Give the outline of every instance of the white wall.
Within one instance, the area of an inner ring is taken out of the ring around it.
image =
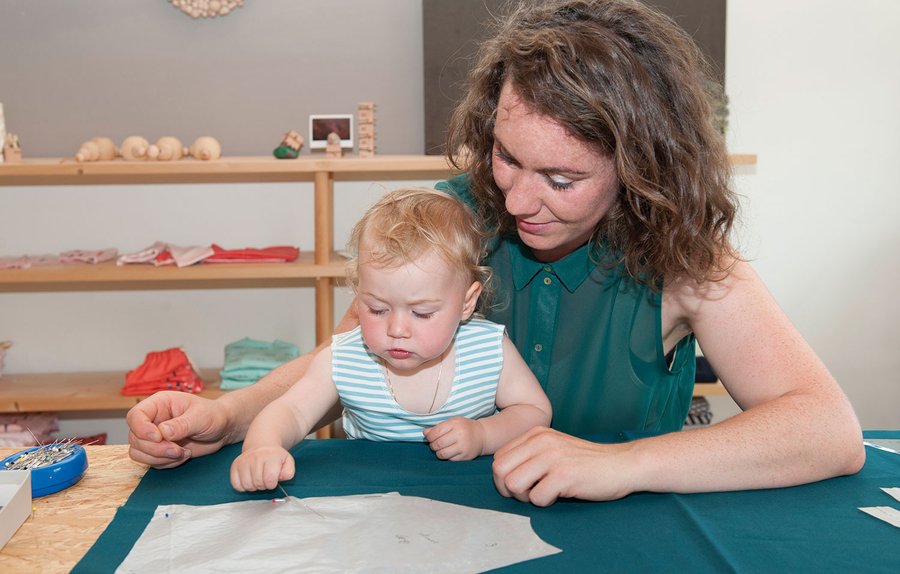
[[[744,197],[744,250],[783,307],[844,388],[866,428],[900,428],[900,304],[893,290],[900,281],[900,225],[896,222],[900,204],[896,165],[900,156],[900,5],[895,0],[860,0],[853,2],[802,0],[728,0],[726,83],[731,105],[730,149],[759,153],[759,164],[738,176],[737,187]]]
[[[900,3],[890,0],[828,1],[732,0],[728,3],[727,90],[731,100],[730,143],[731,151],[758,153],[759,164],[739,171],[735,185],[744,198],[744,226],[740,235],[744,250],[784,308],[848,393],[865,428],[900,428],[900,356],[895,324],[900,317],[897,300],[888,290],[900,281],[900,228],[894,220],[900,203],[894,168],[900,153]],[[202,367],[220,365],[224,343],[244,336],[291,339],[307,350],[313,345],[312,290],[241,290],[0,294],[0,339],[15,340],[7,361],[7,372],[125,369],[138,365],[147,351],[181,343]],[[236,246],[291,242],[307,249],[312,243],[311,195],[286,184],[72,188],[16,188],[0,190],[0,255],[110,246],[139,249],[157,239],[184,243],[218,241]],[[380,191],[365,183],[338,184],[336,245],[342,244],[352,223]],[[421,69],[390,70],[399,77],[419,78]],[[85,434],[106,430],[91,420],[78,428]],[[713,408],[719,419],[731,406],[715,400]],[[337,307],[340,312],[348,299],[339,297]]]

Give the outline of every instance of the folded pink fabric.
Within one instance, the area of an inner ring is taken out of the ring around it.
[[[159,266],[175,264],[179,267],[185,267],[203,261],[214,253],[212,246],[181,246],[157,241],[146,249],[138,252],[122,255],[117,261],[117,265],[123,265],[133,263],[150,263]]]
[[[26,256],[31,266],[54,265],[60,263],[60,258],[58,254],[41,254],[37,255],[28,255]]]
[[[0,258],[0,269],[26,269],[31,267],[31,263],[29,261],[27,256],[5,256]]]
[[[77,263],[88,263],[95,264],[110,260],[116,257],[118,253],[117,248],[108,248],[100,250],[72,250],[64,252],[59,255],[59,261],[64,264]]]
[[[0,257],[0,269],[27,269],[34,266],[59,264],[60,260],[59,255],[53,254],[41,254],[37,255],[7,256]]]
[[[0,414],[0,446],[35,446],[48,443],[53,441],[52,433],[59,430],[58,418],[55,414],[47,413],[14,413],[12,414]]]
[[[121,266],[130,263],[151,263],[162,253],[166,250],[166,244],[162,242],[157,241],[150,246],[140,251],[132,253],[124,254],[117,259],[117,265]]]
[[[168,250],[178,267],[185,267],[203,261],[214,254],[214,249],[210,246],[189,246],[185,247],[168,244]]]

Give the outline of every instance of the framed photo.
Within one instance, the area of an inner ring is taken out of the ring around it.
[[[351,114],[340,114],[324,115],[310,114],[309,119],[310,149],[322,149],[326,148],[328,135],[333,132],[339,134],[342,148],[353,148],[354,144],[353,134],[354,132],[354,116]]]

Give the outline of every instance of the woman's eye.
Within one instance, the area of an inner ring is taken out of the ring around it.
[[[501,147],[498,146],[494,148],[494,157],[501,162],[507,164],[514,164],[513,160],[506,153]]]
[[[558,190],[563,190],[570,189],[573,183],[572,181],[567,178],[563,178],[558,176],[547,176],[547,180],[552,188]]]
[[[370,307],[369,306],[368,310],[370,314],[377,316],[385,314],[388,311],[385,309],[378,309]]]

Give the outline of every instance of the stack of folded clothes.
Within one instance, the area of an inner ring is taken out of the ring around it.
[[[296,260],[299,255],[299,248],[292,246],[275,246],[260,248],[225,249],[216,244],[208,245],[182,246],[158,241],[138,252],[124,254],[117,259],[117,265],[122,266],[127,264],[144,263],[149,263],[156,266],[173,265],[184,267],[200,263],[286,263]]]
[[[0,414],[0,447],[27,447],[50,443],[55,441],[51,433],[59,430],[58,418],[55,414],[47,413],[12,413],[10,414]]]
[[[224,366],[220,373],[222,379],[221,388],[226,390],[242,388],[251,385],[275,368],[299,355],[299,350],[297,346],[291,343],[279,340],[269,342],[245,338],[226,345]]]
[[[206,263],[282,263],[294,261],[299,255],[299,249],[292,246],[274,246],[262,248],[249,248],[227,250],[215,244],[210,246],[214,253],[202,261]]]
[[[121,390],[122,394],[130,396],[146,396],[162,390],[171,390],[198,393],[203,390],[204,386],[191,361],[182,349],[176,347],[160,351],[151,352],[147,354],[144,362],[134,370],[129,371],[126,375],[126,384]]]

